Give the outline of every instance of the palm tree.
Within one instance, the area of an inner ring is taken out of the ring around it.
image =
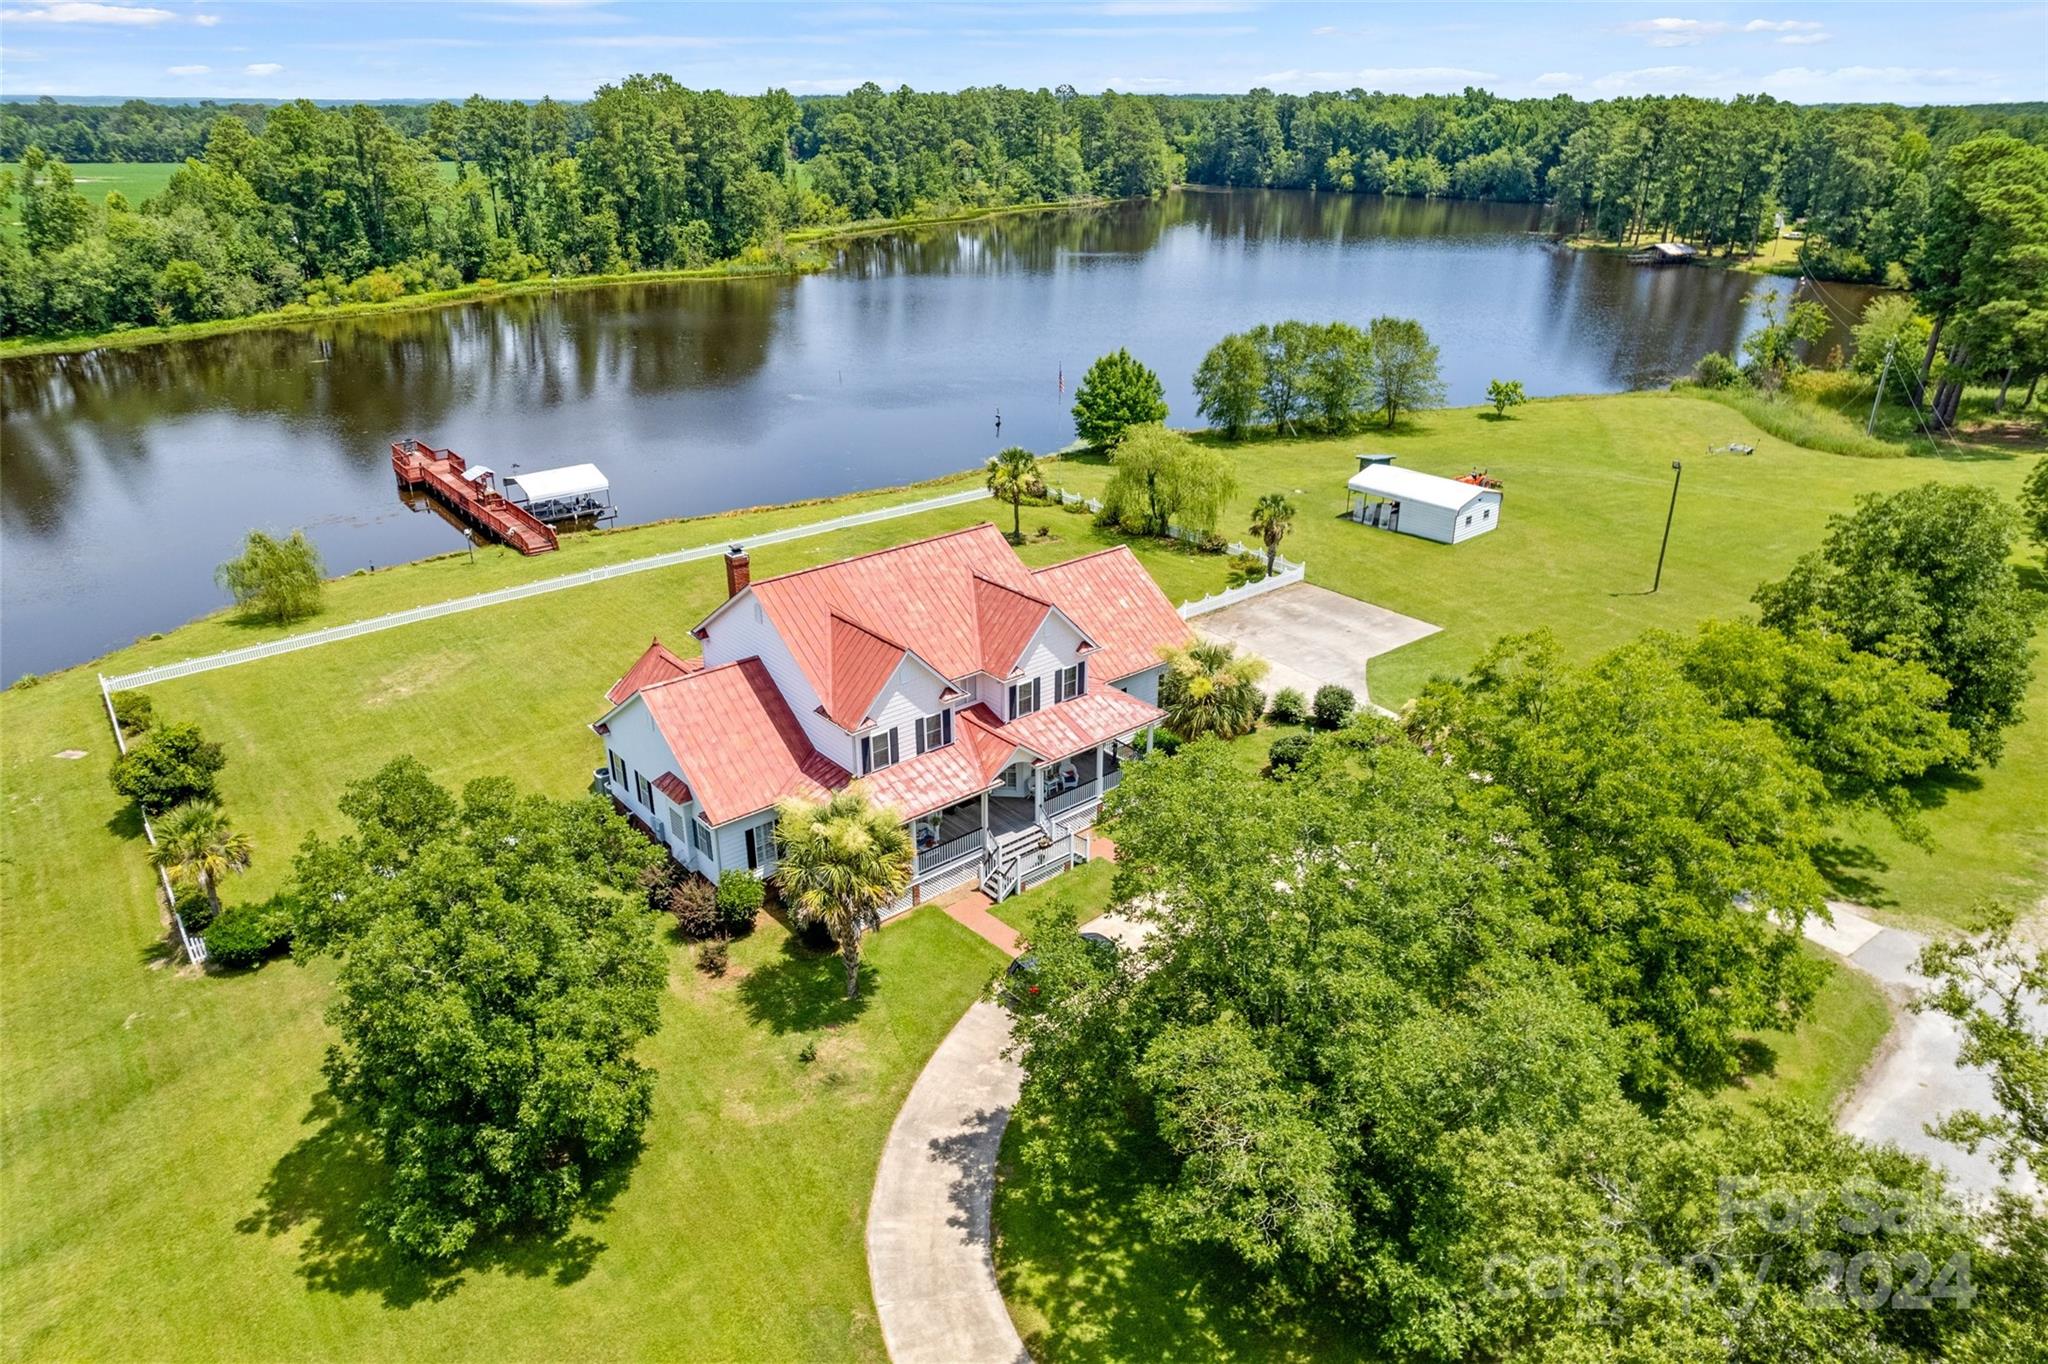
[[[1297,510],[1281,493],[1267,493],[1259,498],[1253,509],[1250,527],[1251,532],[1259,537],[1264,548],[1268,577],[1273,573],[1278,548],[1290,530]]]
[[[819,803],[790,800],[780,806],[776,838],[782,846],[777,875],[783,897],[802,924],[823,921],[840,949],[846,972],[846,998],[857,997],[861,937],[879,924],[881,908],[903,893],[912,879],[914,852],[909,834],[893,812],[873,806],[857,782]]]
[[[1162,651],[1168,667],[1160,687],[1160,705],[1167,713],[1167,726],[1186,740],[1208,735],[1231,739],[1251,731],[1263,712],[1265,699],[1257,684],[1269,670],[1266,662],[1256,656],[1238,653],[1234,645],[1201,640],[1185,648]]]
[[[247,835],[234,830],[219,803],[209,800],[195,800],[176,807],[155,822],[157,840],[148,857],[152,866],[164,871],[175,882],[195,885],[205,894],[216,916],[221,908],[219,885],[225,877],[248,869],[253,849]]]
[[[1037,494],[1043,487],[1042,471],[1039,459],[1033,452],[1022,447],[1010,447],[993,456],[988,463],[987,488],[998,499],[1009,502],[1013,509],[1012,543],[1021,543],[1021,501],[1024,496]]]

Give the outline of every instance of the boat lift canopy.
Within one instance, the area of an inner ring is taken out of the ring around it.
[[[505,475],[500,478],[507,499],[523,505],[542,519],[575,517],[594,514],[609,509],[611,501],[608,480],[597,465],[586,463]]]

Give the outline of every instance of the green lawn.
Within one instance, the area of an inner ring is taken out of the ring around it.
[[[1109,904],[1114,864],[1107,860],[1097,859],[1002,902],[991,909],[995,917],[1021,932],[1028,932],[1035,921],[1051,906],[1056,906],[1068,921],[1077,925],[1102,913]]]
[[[70,166],[79,192],[97,209],[109,193],[120,192],[132,208],[140,206],[143,200],[162,191],[175,171],[182,168],[183,162],[164,163],[75,163]],[[10,196],[0,202],[0,236],[13,237],[20,230],[20,204],[18,198]]]
[[[1752,1038],[1753,1057],[1744,1080],[1725,1094],[1731,1103],[1746,1108],[1768,1097],[1810,1103],[1831,1111],[1853,1088],[1891,1027],[1892,1012],[1884,992],[1871,978],[1830,953],[1808,944],[1805,951],[1828,964],[1830,971],[1806,1019],[1793,1031],[1769,1031]]]
[[[1687,629],[1702,619],[1743,614],[1754,589],[1819,542],[1830,514],[1848,510],[1859,493],[1892,491],[1929,480],[1979,482],[2010,497],[2036,457],[1982,452],[1941,459],[1862,459],[1807,451],[1772,438],[1719,404],[1672,393],[1534,401],[1500,422],[1487,409],[1427,412],[1395,434],[1376,430],[1340,439],[1266,440],[1227,449],[1239,465],[1240,488],[1221,529],[1242,539],[1251,503],[1265,491],[1285,491],[1301,512],[1283,553],[1306,563],[1310,582],[1441,625],[1442,632],[1372,661],[1369,677],[1373,700],[1396,709],[1433,675],[1459,672],[1501,634],[1547,626],[1575,655],[1588,656],[1654,628]],[[2030,905],[2048,891],[2048,632],[2027,721],[2009,735],[2009,753],[2001,765],[1929,794],[1930,854],[1881,829],[1844,828],[1837,893],[1872,905],[1898,921],[1932,926],[1968,924],[1984,896],[1996,894]],[[1388,451],[1413,468],[1451,476],[1485,468],[1506,485],[1500,529],[1455,547],[1368,529],[1344,520],[1347,480],[1361,451]],[[1661,590],[1649,595],[1676,459],[1685,465]],[[1076,491],[1097,492],[1110,474],[1104,460],[1063,461],[1053,478]],[[1708,455],[1707,445],[1755,443],[1754,456]]]

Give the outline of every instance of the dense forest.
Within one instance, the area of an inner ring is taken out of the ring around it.
[[[786,230],[1085,197],[1150,195],[1178,182],[1555,203],[1556,230],[1621,242],[1674,235],[1731,254],[1775,235],[1779,218],[1805,222],[1805,267],[1817,275],[1927,286],[1961,268],[1940,255],[1939,204],[1973,192],[1961,182],[2026,173],[2031,160],[1956,154],[1989,142],[2032,153],[2048,140],[2048,116],[2036,106],[1966,108],[1800,107],[1761,97],[1504,100],[1480,90],[1422,98],[1364,93],[1171,97],[984,88],[945,94],[862,87],[846,95],[799,99],[779,90],[752,98],[686,89],[664,76],[632,76],[579,103],[499,101],[340,107],[312,103],[72,106],[46,100],[0,106],[0,155],[18,164],[0,187],[18,208],[19,231],[0,242],[0,336],[62,336],[396,297],[476,281],[698,267],[732,259],[766,268],[790,262]],[[140,204],[86,198],[66,162],[184,161],[163,191]]]

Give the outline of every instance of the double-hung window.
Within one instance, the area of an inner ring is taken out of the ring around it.
[[[707,859],[713,858],[713,846],[710,828],[701,817],[690,820],[690,838],[692,846],[699,855]]]
[[[1086,687],[1085,660],[1058,671],[1054,677],[1055,702],[1064,702],[1082,694]]]
[[[1011,684],[1009,688],[1009,718],[1014,720],[1035,712],[1040,708],[1040,679],[1034,678],[1025,681]]]
[[[936,714],[918,720],[916,740],[918,753],[922,754],[950,744],[953,739],[952,714],[950,710],[943,710]]]
[[[614,752],[608,750],[609,764],[610,771],[614,785],[624,788],[627,778],[627,769],[624,760]]]
[[[772,868],[781,858],[784,849],[776,835],[777,822],[772,819],[745,829],[745,845],[748,869],[753,870]]]
[[[653,806],[651,785],[644,777],[636,772],[634,776],[634,788],[637,800],[643,809],[652,810]]]
[[[892,765],[899,759],[895,729],[877,731],[862,740],[862,769],[864,773],[874,772]]]

